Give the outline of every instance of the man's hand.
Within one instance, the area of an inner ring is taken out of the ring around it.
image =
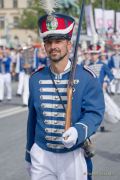
[[[62,142],[66,148],[70,148],[74,146],[76,143],[78,137],[78,133],[76,129],[77,128],[71,127],[66,131],[64,132],[62,138]]]

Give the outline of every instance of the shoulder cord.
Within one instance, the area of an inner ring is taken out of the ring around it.
[[[58,95],[61,103],[63,107],[63,108],[66,112],[65,106],[61,97],[58,89],[52,76],[51,71],[49,71],[51,79],[55,88]]]

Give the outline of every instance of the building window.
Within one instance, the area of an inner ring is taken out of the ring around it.
[[[2,15],[0,18],[0,29],[4,29],[5,25],[5,19]]]
[[[17,8],[18,6],[18,0],[13,0],[13,8]]]
[[[4,8],[4,0],[0,0],[0,8]]]
[[[19,17],[14,17],[14,27],[18,27],[19,25]]]

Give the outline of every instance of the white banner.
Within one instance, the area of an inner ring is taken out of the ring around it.
[[[120,12],[116,12],[116,31],[119,32],[120,32]]]
[[[103,16],[103,9],[94,8],[96,9],[94,9],[95,19],[95,25],[97,30],[100,29],[102,29],[104,27]]]
[[[104,26],[105,30],[108,30],[109,28],[113,28],[114,30],[115,26],[115,14],[114,10],[105,10],[103,11],[104,15]]]
[[[115,14],[114,10],[107,10],[99,9],[95,8],[94,13],[95,11],[95,25],[97,30],[104,29],[107,31],[109,28],[113,28],[114,30],[115,24]]]
[[[85,17],[87,29],[87,35],[89,36],[93,36],[91,35],[96,34],[94,23],[93,14],[92,9],[92,5],[88,5],[86,6],[85,7]]]

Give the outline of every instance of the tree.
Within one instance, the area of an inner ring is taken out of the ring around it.
[[[44,12],[41,8],[39,2],[39,0],[33,0],[33,3],[28,8],[24,10],[22,15],[20,21],[19,27],[21,28],[30,29],[36,30],[38,26],[38,18],[44,14]]]

